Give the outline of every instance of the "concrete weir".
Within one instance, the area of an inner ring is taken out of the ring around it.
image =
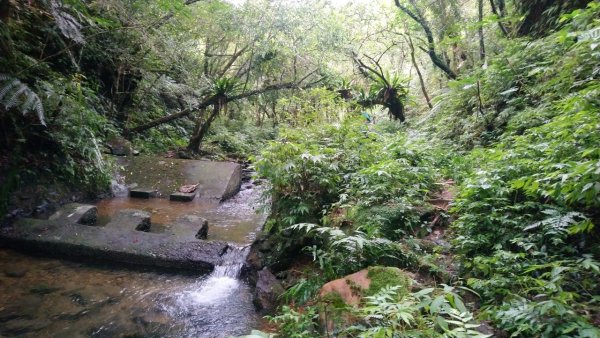
[[[156,209],[143,207],[144,203],[153,206],[151,201],[156,198],[144,199],[140,207],[123,209],[115,208],[109,221],[104,223],[97,221],[99,207],[83,204],[72,204],[66,205],[47,220],[31,219],[18,220],[11,228],[0,231],[0,243],[16,249],[31,250],[69,258],[83,258],[167,268],[188,269],[209,272],[222,263],[223,255],[231,248],[226,241],[205,240],[210,234],[210,223],[202,213],[210,215],[221,209],[218,202],[231,197],[240,190],[241,180],[241,168],[238,164],[225,162],[193,161],[168,159],[168,163],[163,159],[152,162],[159,166],[165,163],[167,168],[162,171],[165,178],[150,175],[142,176],[143,170],[136,176],[132,175],[127,183],[134,182],[148,191],[156,191],[158,197],[163,197],[164,203],[182,203],[186,214],[177,217],[167,224],[159,222],[154,225],[152,218]],[[171,202],[166,199],[174,192],[174,187],[182,184],[198,184],[197,194],[199,202]],[[128,163],[127,171],[134,173],[136,167],[150,169],[142,163]],[[216,201],[206,204],[201,200]],[[229,213],[222,216],[227,221]],[[258,217],[257,220],[264,222],[264,218]],[[257,216],[247,215],[247,219]],[[133,197],[120,197],[128,200]],[[129,161],[137,161],[134,157]]]
[[[71,258],[86,258],[101,261],[111,261],[167,268],[190,269],[211,272],[221,261],[221,255],[227,251],[228,243],[219,241],[204,241],[193,238],[189,239],[165,234],[151,233],[129,229],[89,226],[72,223],[65,223],[59,224],[49,221],[26,219],[17,223],[12,230],[2,233],[1,240],[5,245],[18,249],[33,250]]]

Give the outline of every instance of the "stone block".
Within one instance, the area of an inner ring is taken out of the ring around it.
[[[123,138],[117,137],[112,139],[107,142],[107,146],[110,148],[112,154],[118,156],[127,156],[132,154],[132,147],[131,142]]]
[[[187,193],[181,192],[175,192],[170,195],[170,200],[173,201],[189,202],[191,201],[195,198],[196,194],[196,192]]]
[[[130,189],[129,196],[133,198],[138,198],[147,199],[156,197],[157,193],[157,191],[153,189],[138,188]]]
[[[208,234],[208,221],[202,217],[194,215],[183,215],[185,216],[178,217],[174,223],[168,226],[169,230],[168,232],[180,237],[185,238],[189,238],[206,239]]]
[[[240,191],[242,179],[242,167],[238,164],[234,164],[228,181],[225,190],[222,195],[221,201],[228,199],[235,195]]]
[[[107,228],[134,229],[138,231],[149,232],[151,227],[151,217],[150,213],[144,211],[133,209],[123,209],[116,213],[111,220],[106,226]]]
[[[93,225],[96,223],[97,215],[97,210],[96,206],[76,203],[71,203],[65,205],[48,219],[60,222],[66,222],[87,225]]]

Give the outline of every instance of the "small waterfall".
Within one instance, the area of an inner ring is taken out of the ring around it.
[[[189,304],[190,299],[194,305],[215,306],[223,303],[241,287],[242,282],[238,279],[247,256],[250,250],[249,246],[238,247],[230,244],[222,257],[221,264],[216,266],[210,275],[198,283],[196,288],[193,291],[187,292],[182,301]]]
[[[242,268],[250,249],[250,246],[237,247],[230,245],[226,251],[222,256],[222,261],[221,265],[215,266],[214,270],[210,276],[216,278],[223,277],[238,278],[240,274]]]

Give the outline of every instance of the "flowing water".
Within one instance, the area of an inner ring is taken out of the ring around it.
[[[175,204],[163,199],[146,200],[142,207],[150,210],[158,232],[165,231],[170,221],[182,214],[190,214],[190,209],[208,219],[210,239],[226,240],[233,243],[223,257],[223,264],[208,275],[196,275],[192,273],[159,272],[155,270],[122,268],[106,264],[86,264],[55,259],[34,257],[4,249],[0,252],[0,337],[227,337],[245,334],[260,325],[260,319],[255,312],[252,302],[252,290],[239,276],[251,243],[264,220],[265,214],[256,213],[260,193],[259,189],[245,189],[229,201],[216,205],[212,202],[199,200],[189,204],[181,203]],[[100,215],[107,220],[119,208],[142,208],[140,201],[123,197],[104,201],[98,205]]]

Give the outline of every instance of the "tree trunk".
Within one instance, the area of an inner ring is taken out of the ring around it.
[[[396,6],[421,26],[426,36],[428,44],[428,48],[424,50],[430,57],[434,65],[440,69],[451,79],[456,79],[457,77],[456,73],[450,69],[447,63],[442,60],[435,50],[435,43],[432,32],[429,25],[423,17],[418,12],[416,13],[413,12],[406,7],[400,4],[399,0],[395,0]]]
[[[183,117],[189,116],[193,111],[191,110],[183,110],[181,112],[165,116],[133,128],[124,130],[125,136],[135,133],[141,132],[152,128],[162,124],[170,122]],[[211,96],[199,105],[197,108],[200,111],[211,105],[215,103],[215,97]]]
[[[403,104],[397,99],[392,99],[387,106],[390,113],[394,118],[395,119],[400,120],[400,122],[404,122],[405,121],[404,108]]]
[[[430,98],[426,89],[425,83],[421,72],[416,61],[415,55],[415,51],[413,43],[411,38],[408,34],[407,36],[407,40],[410,50],[411,59],[413,66],[414,66],[418,76],[420,84],[421,90],[423,94],[429,108],[433,108]]]
[[[307,84],[304,86],[300,86],[299,83],[284,83],[272,85],[269,85],[263,88],[247,91],[238,95],[227,97],[225,102],[231,102],[267,92],[288,89],[305,89],[312,88],[321,81],[321,80]],[[183,117],[189,116],[192,112],[192,110],[185,110],[178,113],[165,116],[133,128],[124,130],[124,134],[127,135],[144,131],[165,123],[167,123]],[[216,103],[217,96],[210,96],[200,103],[196,110],[201,110]]]
[[[501,11],[499,13],[495,3],[495,0],[490,0],[490,4],[493,14],[495,14],[498,18],[498,25],[501,31],[505,37],[508,37],[508,31],[506,27],[504,25],[502,21],[504,17],[504,5],[503,1],[500,1]]]
[[[216,102],[213,106],[213,109],[210,115],[205,119],[205,113],[200,115],[197,121],[195,128],[194,133],[188,144],[187,149],[193,153],[199,153],[201,143],[215,118],[216,118],[221,108],[221,104]]]
[[[485,64],[485,58],[486,56],[484,39],[483,22],[483,0],[478,0],[478,23],[479,47],[479,51],[480,61],[481,65]]]

